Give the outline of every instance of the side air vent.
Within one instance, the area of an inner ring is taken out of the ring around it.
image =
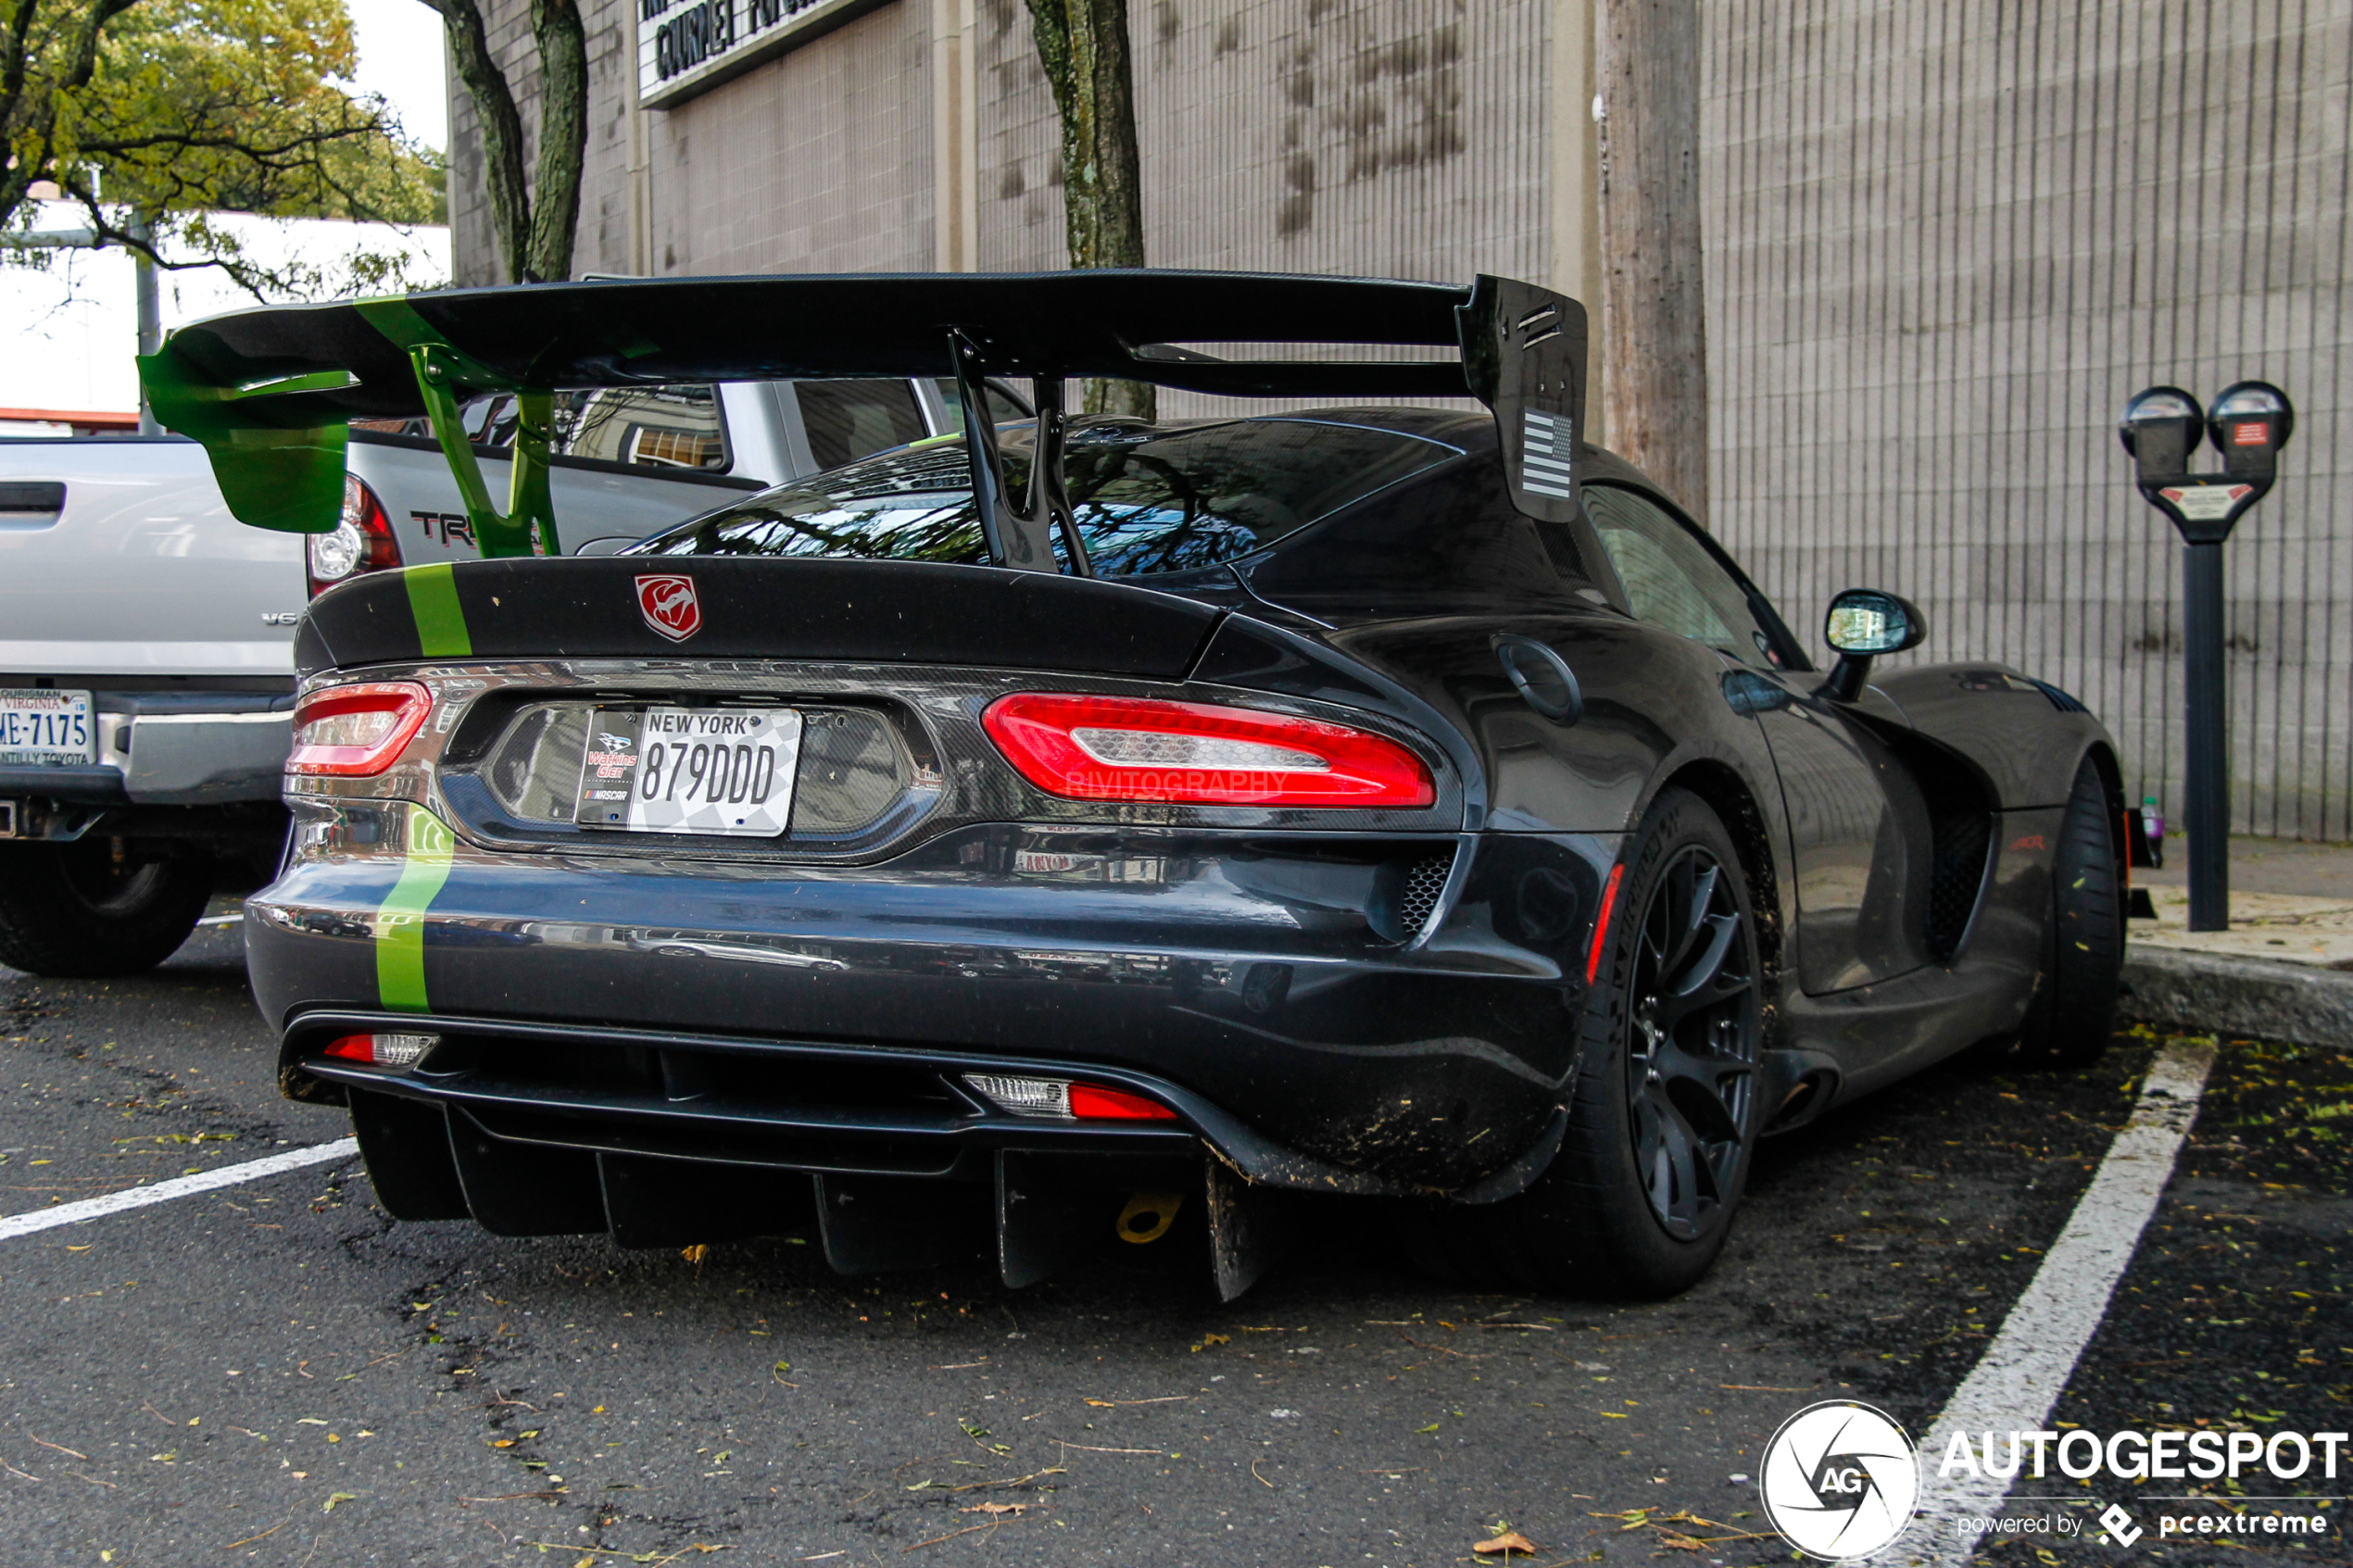
[[[1959,803],[1947,809],[1945,802],[1932,801],[1931,828],[1933,856],[1927,907],[1927,939],[1932,956],[1947,960],[1957,953],[1978,902],[1991,842],[1992,813]]]
[[[1451,848],[1424,857],[1407,868],[1399,901],[1400,923],[1403,939],[1409,940],[1422,933],[1437,908],[1454,859]]]

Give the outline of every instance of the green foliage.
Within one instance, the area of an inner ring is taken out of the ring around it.
[[[131,241],[128,211],[142,213],[159,235],[176,229],[208,258],[253,288],[288,285],[248,261],[220,228],[178,216],[217,211],[419,223],[446,222],[445,173],[439,155],[410,144],[383,100],[344,87],[358,63],[351,23],[342,0],[0,0],[0,132],[9,161],[0,171],[0,226],[20,222],[34,181],[49,180],[82,207],[103,240]]]
[[[447,220],[439,158],[409,147],[382,101],[353,96],[335,83],[350,76],[358,64],[351,24],[342,0],[143,0],[107,28],[93,84],[71,97],[59,127],[63,146],[103,168],[105,198],[155,211],[223,209],[271,215],[434,222]]]

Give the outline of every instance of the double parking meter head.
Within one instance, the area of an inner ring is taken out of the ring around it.
[[[2119,425],[2120,439],[2135,462],[2137,485],[2145,499],[2170,519],[2188,544],[2218,544],[2226,539],[2236,521],[2269,491],[2276,476],[2276,456],[2293,433],[2293,408],[2284,394],[2268,383],[2246,380],[2225,389],[2208,412],[2187,392],[2173,386],[2150,387],[2129,399]],[[2224,458],[2222,475],[2193,475],[2188,460],[2204,439],[2210,439]]]

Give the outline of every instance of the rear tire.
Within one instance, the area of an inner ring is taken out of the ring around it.
[[[187,939],[211,895],[212,867],[205,857],[115,859],[112,840],[101,837],[70,842],[0,845],[0,963],[43,976],[60,978],[115,977],[145,972],[171,956]]]
[[[2078,769],[2053,861],[2053,894],[2044,987],[2034,998],[2014,1047],[2000,1060],[2002,1065],[2044,1070],[2081,1070],[2097,1063],[2106,1052],[2114,1025],[2125,945],[2123,869],[2105,785],[2095,764],[2088,759]]]
[[[1686,1291],[1706,1274],[1730,1232],[1761,1121],[1762,976],[1753,907],[1735,846],[1718,815],[1696,795],[1670,788],[1652,807],[1628,854],[1599,973],[1584,1008],[1582,1049],[1566,1139],[1556,1160],[1525,1193],[1494,1205],[1423,1210],[1409,1244],[1415,1258],[1443,1276],[1582,1297],[1658,1298]]]

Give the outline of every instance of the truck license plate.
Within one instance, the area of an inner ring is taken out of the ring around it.
[[[93,762],[95,759],[95,729],[90,692],[75,690],[0,688],[0,765]]]
[[[596,710],[585,746],[575,821],[584,828],[675,834],[778,836],[788,824],[803,719],[799,710],[647,707]]]

